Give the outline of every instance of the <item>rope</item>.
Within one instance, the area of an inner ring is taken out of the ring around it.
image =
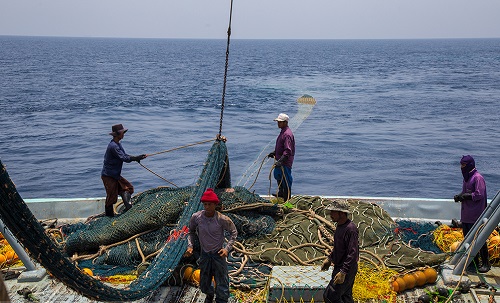
[[[156,176],[170,184],[178,188],[180,186],[178,186],[172,182],[168,180],[156,173],[150,169],[146,167],[146,166],[139,162],[140,165],[147,170]]]
[[[169,152],[180,149],[192,146],[209,142],[213,141],[215,139],[210,139],[202,141],[201,141],[185,145],[174,148],[171,149],[158,152],[149,154],[147,154],[148,157],[160,154]]]
[[[150,154],[147,154],[148,157],[173,151],[178,150],[180,149],[202,144],[213,141],[215,139],[207,139],[209,140],[205,140],[185,145],[166,150]],[[163,177],[139,162],[140,165],[148,171],[156,176],[161,179],[174,186],[178,188],[178,186],[172,182]]]
[[[225,68],[223,85],[223,89],[221,103],[221,110],[220,119],[219,136],[223,135],[222,134],[222,130],[223,116],[225,102],[225,98],[227,79],[228,64],[229,56],[230,37],[231,33],[231,26],[232,14],[233,0],[231,0],[229,22],[227,33],[227,45],[226,49]]]

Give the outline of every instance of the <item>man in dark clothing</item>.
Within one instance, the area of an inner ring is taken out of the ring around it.
[[[332,274],[332,279],[324,291],[323,296],[325,303],[354,303],[352,291],[356,274],[357,274],[359,257],[359,245],[358,240],[359,234],[358,229],[354,223],[348,218],[349,211],[349,205],[347,201],[334,201],[324,209],[330,211],[330,216],[333,222],[337,222],[336,230],[334,236],[334,245],[332,251],[328,257],[323,263],[321,270],[327,270],[334,263],[334,268]]]
[[[482,175],[477,170],[475,166],[475,161],[471,155],[465,155],[460,161],[463,178],[463,184],[461,193],[454,196],[454,202],[461,202],[461,221],[464,237],[469,233],[475,223],[480,217],[482,213],[487,207],[487,194],[485,181]],[[485,243],[480,250],[479,254],[482,262],[481,267],[479,264],[479,256],[475,255],[473,262],[469,266],[467,271],[475,273],[477,269],[481,273],[489,272],[490,268],[489,258],[487,244]]]
[[[294,136],[291,130],[288,126],[289,116],[281,112],[274,121],[277,121],[278,126],[281,130],[276,140],[275,150],[268,155],[268,157],[277,159],[274,165],[274,177],[277,181],[278,185],[278,190],[277,197],[282,197],[286,202],[291,196],[291,189],[293,180],[292,175],[292,165],[294,160],[295,150],[295,143]]]
[[[112,132],[109,134],[114,137],[108,145],[105,153],[101,177],[106,191],[105,212],[106,216],[113,217],[114,213],[113,206],[117,201],[119,195],[121,196],[125,207],[125,211],[129,210],[132,206],[130,202],[134,189],[131,183],[121,176],[121,173],[123,162],[129,163],[133,161],[139,161],[147,157],[147,155],[131,156],[127,154],[120,143],[128,129],[125,129],[122,124],[112,125]]]

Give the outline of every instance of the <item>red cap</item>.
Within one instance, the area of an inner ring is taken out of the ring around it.
[[[213,190],[212,188],[208,188],[204,193],[201,198],[201,202],[208,202],[217,204],[220,202],[216,194]]]

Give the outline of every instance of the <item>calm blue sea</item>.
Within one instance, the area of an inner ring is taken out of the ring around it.
[[[318,102],[311,114],[295,132],[296,150],[293,194],[395,197],[450,198],[461,190],[460,157],[465,154],[474,155],[479,171],[485,176],[490,200],[500,188],[500,39],[430,40],[231,40],[222,133],[227,137],[232,178],[234,185],[269,142],[274,141],[279,132],[274,118],[282,111],[293,117],[299,108],[295,100],[304,94],[312,95]],[[226,40],[62,38],[2,36],[0,41],[0,157],[23,198],[70,197],[104,197],[105,193],[100,177],[103,156],[112,124],[123,123],[129,130],[122,142],[128,154],[154,153],[216,137],[219,130],[226,46]],[[203,144],[150,157],[141,162],[156,173],[179,186],[193,185],[199,174],[211,144]],[[169,184],[135,163],[125,164],[122,175],[134,184],[137,192]],[[268,195],[270,161],[264,165],[252,190]]]

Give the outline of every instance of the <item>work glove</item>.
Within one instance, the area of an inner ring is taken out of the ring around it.
[[[275,164],[276,167],[282,167],[283,165],[283,163],[287,158],[284,154]]]
[[[130,157],[131,161],[135,161],[139,163],[140,163],[140,160],[144,159],[148,156],[145,154],[141,154],[143,155],[136,156],[132,156]]]
[[[328,270],[331,265],[331,262],[328,258],[324,260],[322,265],[321,267],[321,271],[325,271]]]
[[[458,194],[454,196],[454,202],[460,202],[460,194]]]
[[[335,275],[334,280],[334,284],[340,284],[344,283],[346,275],[346,274],[341,271],[340,271]]]
[[[275,156],[275,152],[274,151],[270,153],[266,156],[269,158],[274,158]]]
[[[462,193],[460,196],[460,201],[463,201],[472,200],[472,194],[470,193]]]

